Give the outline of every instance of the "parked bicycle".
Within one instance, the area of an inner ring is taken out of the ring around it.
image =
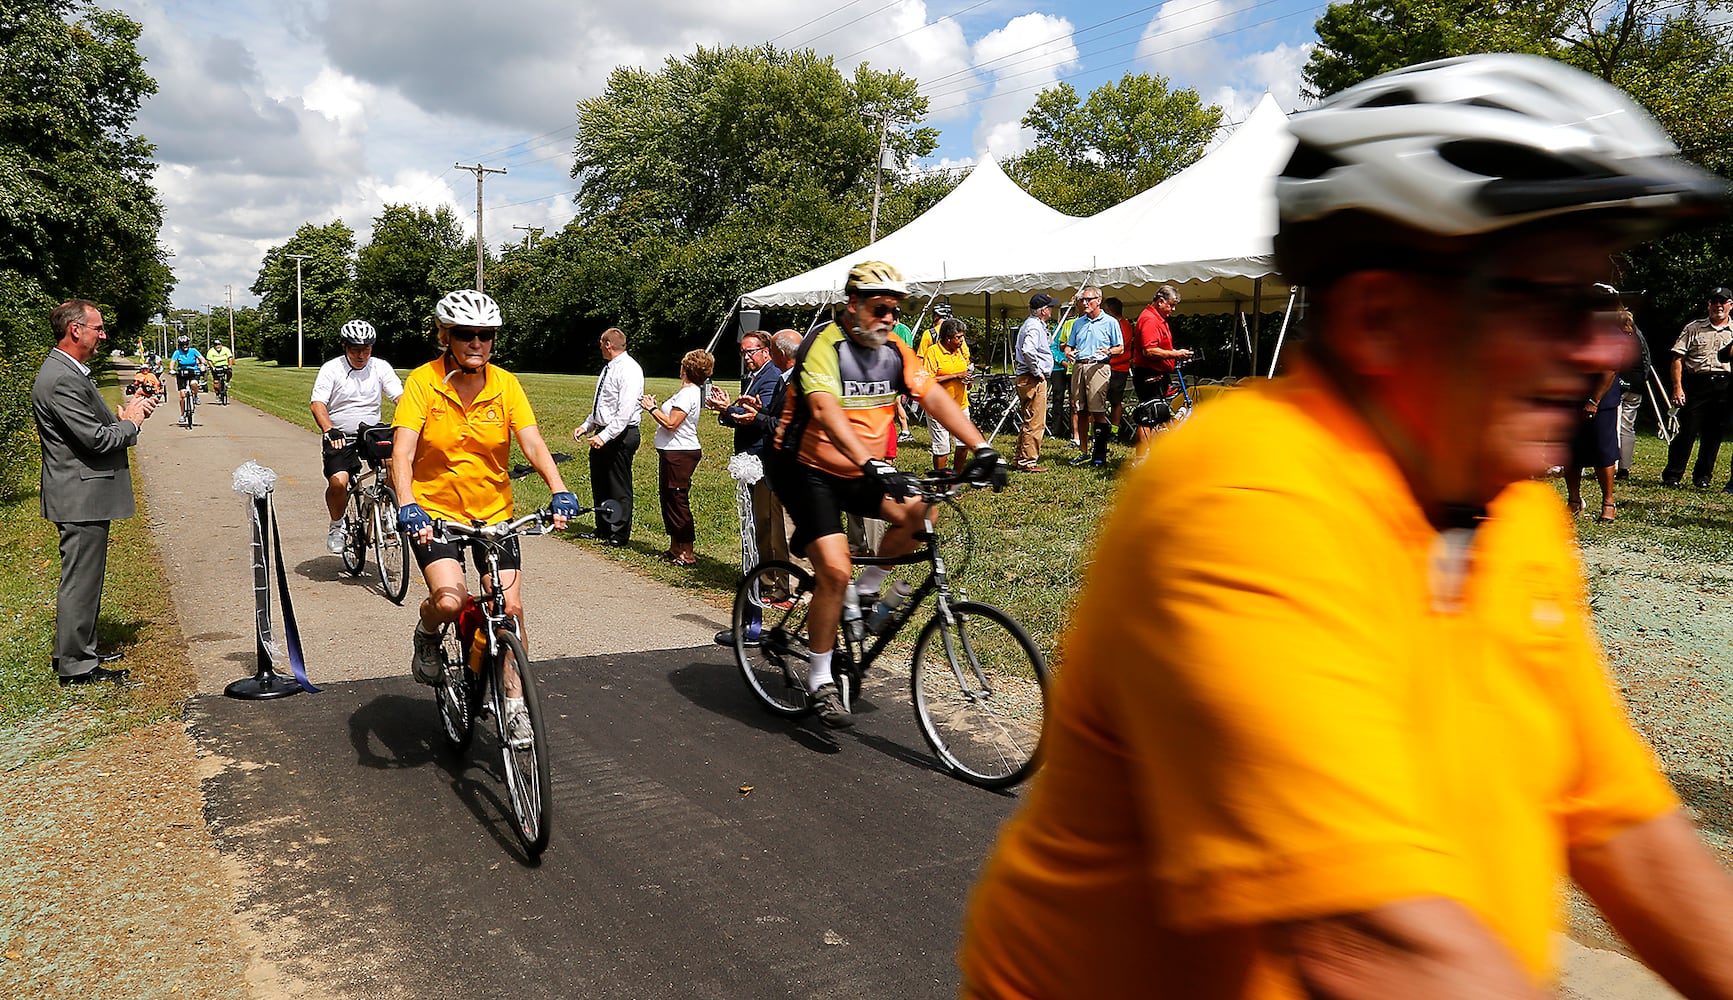
[[[363,425],[358,429],[359,441],[358,451],[366,465],[365,471],[349,476],[347,501],[344,520],[345,540],[342,556],[344,568],[353,576],[360,576],[364,571],[369,550],[373,553],[383,595],[394,603],[402,604],[408,586],[410,558],[408,539],[397,527],[398,499],[383,468],[392,451],[392,427]]]
[[[936,505],[949,503],[969,485],[953,475],[921,479],[921,497],[929,506],[919,549],[897,558],[858,557],[857,565],[897,566],[927,564],[928,574],[897,604],[888,597],[903,592],[891,578],[885,581],[880,605],[854,616],[846,606],[832,665],[846,707],[858,695],[863,675],[888,649],[931,596],[935,610],[915,639],[909,666],[911,700],[921,734],[942,764],[963,781],[987,788],[1004,788],[1021,782],[1036,769],[1046,696],[1046,662],[1021,625],[1003,609],[952,594],[944,545],[931,514]],[[737,591],[732,619],[736,663],[753,695],[770,711],[783,717],[800,717],[812,711],[805,680],[808,655],[807,616],[815,586],[812,574],[791,562],[769,559],[750,569]]]
[[[442,676],[434,691],[445,742],[454,752],[462,753],[470,746],[477,722],[492,719],[500,751],[515,833],[529,857],[538,857],[548,845],[550,827],[548,809],[551,785],[547,731],[534,674],[519,622],[505,613],[505,590],[500,581],[499,555],[514,538],[547,533],[554,519],[551,510],[545,508],[511,521],[475,526],[435,520],[435,537],[449,540],[475,557],[466,561],[480,578],[456,621],[444,624],[440,631]],[[517,739],[508,734],[505,702],[509,679],[514,676],[520,686],[528,720],[527,735],[520,729]],[[611,515],[615,504],[610,499],[597,508],[580,508],[580,514],[603,510]]]

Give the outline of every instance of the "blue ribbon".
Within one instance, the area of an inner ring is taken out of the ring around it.
[[[273,503],[267,493],[267,503],[270,513],[270,526],[275,555],[277,579],[283,614],[285,638],[291,670],[302,689],[310,693],[319,693],[320,689],[311,683],[305,671],[303,653],[286,578],[280,539]]]

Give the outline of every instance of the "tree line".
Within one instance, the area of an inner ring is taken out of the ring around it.
[[[46,316],[55,304],[75,296],[99,303],[111,336],[121,344],[166,305],[175,280],[157,241],[163,212],[153,183],[153,146],[132,132],[140,101],[157,89],[135,47],[141,27],[127,16],[76,0],[9,0],[0,6],[0,451],[12,458],[0,465],[0,501],[34,488],[36,446],[28,396],[36,373],[52,344]]]

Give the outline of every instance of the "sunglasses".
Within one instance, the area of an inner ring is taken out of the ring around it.
[[[468,341],[479,340],[483,342],[490,342],[494,340],[497,331],[492,329],[481,330],[454,328],[448,331],[448,336],[455,340]]]
[[[878,319],[883,319],[887,317],[896,318],[900,317],[900,308],[893,305],[880,304],[872,307],[870,311],[873,318]]]

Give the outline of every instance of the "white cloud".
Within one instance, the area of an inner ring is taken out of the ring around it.
[[[1003,160],[1027,149],[1032,143],[1032,134],[1019,123],[1039,92],[1055,84],[1061,74],[1078,65],[1079,57],[1071,23],[1063,18],[1036,13],[1019,16],[977,41],[972,49],[976,71],[991,81],[986,95],[973,105],[980,119],[975,134],[975,149]]]

